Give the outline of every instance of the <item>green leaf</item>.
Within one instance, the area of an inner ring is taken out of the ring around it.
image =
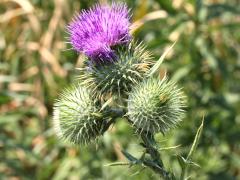
[[[206,60],[209,66],[214,70],[216,70],[218,67],[218,61],[214,54],[212,52],[210,48],[209,46],[208,48],[207,42],[204,42],[206,41],[202,38],[198,38],[196,41],[196,46],[198,47],[201,54]]]
[[[182,145],[175,145],[177,146],[164,147],[159,149],[159,151],[166,150],[176,149],[177,148],[181,146]]]
[[[186,65],[182,67],[175,71],[175,72],[171,78],[173,81],[177,82],[182,79],[186,77],[190,72],[193,68],[194,67],[190,64],[188,65]]]
[[[203,4],[202,0],[196,0],[195,3],[195,7],[197,14],[199,13],[203,5]]]
[[[159,59],[155,64],[149,71],[148,77],[150,77],[154,75],[159,69],[166,56],[171,50],[173,48],[177,41],[175,41],[162,55]]]
[[[123,155],[132,163],[134,164],[139,163],[139,160],[127,152],[123,150],[122,151]]]
[[[11,75],[0,75],[0,80],[1,84],[3,82],[11,82],[16,81],[16,77]]]
[[[17,114],[10,114],[2,115],[0,118],[0,125],[6,124],[9,123],[15,123],[15,122],[20,120],[23,116],[23,115],[19,113],[20,114],[15,113]]]
[[[11,96],[10,96],[6,93],[0,92],[0,105],[3,104],[5,104],[11,101],[12,100]]]
[[[182,169],[184,169],[186,165],[186,159],[180,155],[177,155],[177,158],[180,165]]]
[[[161,8],[162,8],[167,11],[167,12],[172,14],[176,14],[176,11],[172,5],[172,1],[168,0],[158,0],[157,2],[160,4]]]
[[[207,8],[208,13],[207,18],[207,20],[210,20],[214,18],[217,18],[222,15],[226,13],[227,12],[229,12],[233,14],[237,14],[240,15],[240,10],[239,6],[231,6],[227,4],[214,4],[206,6]]]
[[[111,163],[103,166],[121,166],[130,165],[130,163],[128,162],[114,162],[116,163]]]
[[[191,160],[191,159],[198,144],[202,133],[204,122],[204,118],[203,116],[202,122],[199,128],[198,129],[196,134],[192,145],[190,150],[189,154],[188,154],[186,159],[181,156],[178,156],[178,160],[181,167],[182,168],[181,177],[180,179],[183,180],[185,180],[189,178],[185,178],[187,174],[187,170],[189,165],[194,165],[198,167],[200,167],[199,165],[192,161]]]
[[[192,158],[194,151],[195,151],[200,139],[202,133],[204,122],[204,118],[203,116],[202,122],[199,128],[198,129],[193,142],[192,146],[188,155],[186,159],[187,161]]]
[[[196,163],[192,161],[187,161],[187,164],[195,166],[199,168],[201,168],[199,167],[201,166]]]
[[[79,158],[68,158],[70,157],[63,159],[59,167],[52,178],[54,180],[59,180],[68,179],[68,178],[75,169],[81,169],[81,162],[77,159]]]

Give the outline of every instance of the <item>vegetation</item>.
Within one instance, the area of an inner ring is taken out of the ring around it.
[[[153,172],[140,166],[106,166],[111,162],[127,162],[121,151],[123,149],[132,154],[141,156],[142,151],[139,140],[127,123],[120,121],[99,139],[98,145],[76,147],[61,141],[55,135],[52,124],[53,103],[62,89],[75,80],[78,73],[76,69],[82,67],[83,57],[71,50],[66,50],[72,47],[64,42],[67,41],[66,24],[70,22],[75,12],[81,9],[90,7],[95,1],[83,0],[56,0],[52,1],[34,0],[2,0],[0,4],[0,163],[0,179],[53,179],[57,180],[66,179],[157,179]],[[240,94],[240,8],[238,0],[171,0],[127,0],[128,6],[132,8],[133,34],[148,45],[147,49],[153,52],[154,59],[158,59],[168,47],[177,41],[161,66],[160,74],[167,74],[182,87],[188,101],[187,115],[179,128],[156,137],[157,141],[161,145],[159,150],[168,170],[173,168],[175,172],[180,173],[180,166],[176,159],[184,160],[179,155],[196,162],[189,170],[188,174],[191,179],[217,179],[232,180],[240,178]],[[192,148],[189,154],[188,153],[203,116],[205,120],[204,128],[197,149]]]

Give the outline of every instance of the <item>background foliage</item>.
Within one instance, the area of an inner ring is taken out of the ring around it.
[[[87,147],[73,147],[58,141],[52,129],[51,123],[52,117],[52,105],[59,92],[68,84],[74,80],[77,73],[75,68],[81,66],[82,56],[70,50],[70,46],[65,43],[67,35],[65,31],[65,26],[76,12],[83,8],[87,8],[95,2],[87,0],[48,0],[0,0],[0,179],[52,179],[56,180],[69,179],[157,179],[151,171],[145,170],[139,172],[139,168],[129,168],[125,166],[115,167],[104,166],[110,162],[126,161],[121,153],[122,147],[134,154],[140,154],[141,150],[137,143],[139,140],[126,123],[120,122],[114,127],[109,130],[98,144]],[[173,50],[167,57],[161,69],[161,73],[166,72],[183,87],[188,99],[187,115],[180,127],[164,136],[159,135],[158,140],[164,147],[182,145],[174,150],[162,150],[163,158],[176,173],[180,170],[175,157],[179,154],[186,155],[192,142],[203,115],[205,115],[205,125],[202,138],[197,150],[194,155],[194,159],[201,167],[193,167],[191,171],[192,179],[220,179],[228,180],[240,178],[240,83],[240,6],[238,0],[136,0],[127,0],[128,5],[132,8],[132,20],[136,23],[134,27],[140,27],[133,33],[137,38],[145,42],[153,53],[156,60],[171,43],[178,40]]]

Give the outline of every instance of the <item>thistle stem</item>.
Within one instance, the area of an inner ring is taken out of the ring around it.
[[[156,142],[154,138],[153,134],[149,133],[150,132],[144,133],[144,131],[141,135],[142,141],[143,139],[143,144],[142,144],[145,148],[147,153],[151,156],[151,160],[144,159],[143,162],[144,165],[150,168],[156,173],[158,174],[163,178],[167,180],[172,180],[174,176],[169,172],[165,170],[160,154],[156,147]]]
[[[119,117],[123,117],[126,113],[124,109],[116,108],[112,108],[111,107],[110,112],[112,116],[112,117],[116,118]]]

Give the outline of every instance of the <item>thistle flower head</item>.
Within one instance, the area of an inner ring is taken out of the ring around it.
[[[68,25],[68,30],[70,34],[70,41],[74,49],[78,51],[78,52],[82,52],[89,57],[94,60],[112,60],[114,57],[114,52],[113,47],[120,44],[124,44],[130,41],[131,37],[129,33],[129,27],[130,25],[128,11],[126,4],[120,3],[113,3],[110,5],[95,5],[92,9],[88,10],[82,11],[82,13],[76,16],[74,20]]]
[[[101,65],[95,64],[90,64],[92,65],[87,64],[84,68],[80,69],[80,74],[79,78],[80,82],[86,86],[90,86],[95,92],[99,92],[101,94],[115,94],[120,95],[130,91],[132,86],[136,84],[144,78],[146,73],[150,68],[152,64],[152,59],[150,54],[142,43],[138,44],[132,42],[126,47],[119,47],[116,51],[117,60],[112,63],[102,64]]]
[[[169,130],[177,125],[182,119],[184,113],[183,108],[185,105],[185,103],[182,92],[177,88],[173,82],[169,81],[165,78],[166,79],[161,80],[154,78],[150,78],[137,85],[132,91],[129,96],[128,103],[128,111],[129,119],[140,134],[143,131],[154,133],[162,132],[163,134]]]
[[[99,112],[99,107],[96,102],[91,97],[91,91],[84,87],[78,84],[69,88],[64,90],[57,101],[54,105],[54,109],[53,124],[57,134],[61,138],[65,140],[69,141],[74,144],[87,144],[94,140],[99,136],[103,134],[106,129],[107,120],[104,115]]]

